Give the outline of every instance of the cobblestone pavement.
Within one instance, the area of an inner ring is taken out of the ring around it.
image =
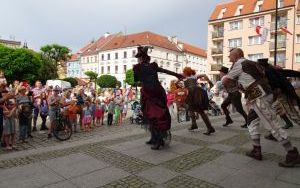
[[[233,114],[235,124],[225,128],[221,126],[224,121],[224,116],[212,117],[211,120],[216,129],[216,133],[209,137],[202,134],[205,130],[203,122],[199,121],[199,130],[191,132],[187,130],[189,123],[174,124],[172,131],[172,143],[159,151],[154,151],[144,144],[150,135],[139,126],[126,123],[122,126],[103,127],[97,128],[90,132],[75,133],[68,142],[60,142],[52,138],[48,140],[45,133],[41,132],[34,133],[34,138],[27,144],[18,144],[18,151],[12,152],[0,151],[0,187],[62,187],[66,188],[73,187],[180,187],[213,187],[300,187],[300,168],[286,169],[278,167],[277,162],[284,158],[285,152],[279,144],[262,139],[263,161],[256,161],[246,157],[245,152],[252,147],[247,130],[239,127],[243,122],[239,115]],[[300,127],[295,127],[288,131],[294,144],[300,149]]]

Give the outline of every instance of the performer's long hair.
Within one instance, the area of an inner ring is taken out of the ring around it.
[[[195,70],[194,70],[190,67],[185,67],[183,70],[183,74],[188,77],[196,74]]]

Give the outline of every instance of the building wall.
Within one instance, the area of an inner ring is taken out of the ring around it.
[[[79,60],[77,61],[71,61],[67,63],[67,77],[81,77],[81,69],[80,62]]]
[[[250,54],[254,54],[263,53],[263,58],[268,58],[272,63],[274,60],[274,50],[269,50],[274,43],[274,31],[271,29],[274,24],[275,16],[275,11],[270,11],[266,12],[262,12],[256,13],[250,15],[242,16],[219,20],[209,22],[208,27],[208,43],[207,56],[208,63],[207,67],[209,76],[214,80],[218,80],[218,71],[212,71],[212,68],[215,68],[217,63],[224,66],[229,67],[233,64],[229,62],[228,56],[230,48],[229,45],[229,39],[242,38],[242,45],[241,47],[244,51],[246,59],[247,57],[248,59]],[[295,70],[300,68],[300,63],[295,63],[296,53],[300,53],[300,44],[295,44],[296,37],[296,33],[300,33],[300,25],[295,25],[295,7],[288,7],[280,10],[279,13],[287,16],[287,29],[294,35],[287,34],[279,30],[278,29],[278,34],[283,34],[286,38],[286,48],[278,49],[278,53],[285,53],[285,61],[278,61],[278,65],[282,66],[289,69],[295,69]],[[250,27],[250,19],[253,18],[259,17],[264,16],[264,27],[269,29],[267,40],[261,44],[249,45],[249,36],[257,36],[255,31],[255,27]],[[224,36],[222,37],[213,39],[212,36],[216,30],[214,27],[217,25],[223,25],[224,31]],[[220,54],[213,54],[213,49],[218,41],[221,43],[223,42],[223,52]],[[230,22],[237,21],[242,21],[242,28],[238,30],[230,30]],[[217,57],[221,60],[216,61]]]

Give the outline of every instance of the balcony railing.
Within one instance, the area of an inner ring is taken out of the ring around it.
[[[211,51],[212,51],[212,55],[221,54],[223,54],[223,49],[221,48],[212,48]]]
[[[222,31],[215,31],[213,32],[212,33],[212,37],[213,39],[218,38],[223,38],[224,36],[224,32]]]
[[[287,19],[282,20],[278,21],[277,30],[282,27],[287,27]],[[271,22],[271,25],[270,30],[273,31],[275,30],[275,22]]]
[[[277,49],[287,48],[286,47],[286,41],[281,41],[277,42]],[[270,42],[270,50],[275,50],[275,42]]]

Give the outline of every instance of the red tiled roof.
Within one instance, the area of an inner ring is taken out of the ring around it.
[[[245,15],[249,14],[254,13],[255,8],[257,0],[234,0],[229,2],[220,4],[217,5],[214,10],[210,17],[210,20],[217,20],[220,13],[222,9],[226,8],[226,10],[222,19],[233,17],[234,17],[237,9],[239,5],[244,5],[240,15]],[[274,3],[277,1],[273,0],[264,0],[263,3],[262,7],[262,11],[266,11],[275,9],[276,4]],[[295,5],[295,0],[284,0],[284,7]]]
[[[183,51],[196,55],[203,57],[207,57],[207,54],[205,50],[194,46],[189,44],[183,43]]]
[[[119,34],[119,33],[117,34],[113,34],[106,37],[103,36],[101,37],[96,41],[92,43],[89,44],[91,45],[88,45],[82,53],[83,56],[87,55],[91,55],[96,54],[98,50],[100,50],[112,39]]]
[[[135,46],[140,45],[150,45],[159,47],[171,50],[180,52],[180,51],[176,45],[170,41],[169,41],[167,37],[163,36],[147,31],[145,32],[137,33],[126,35],[119,35],[115,37],[106,45],[101,49],[104,50],[110,50],[119,48],[123,48]]]
[[[300,0],[299,0],[297,8],[297,12],[300,12]]]
[[[69,60],[67,61],[75,61],[79,59],[79,54],[71,54],[71,56]]]

